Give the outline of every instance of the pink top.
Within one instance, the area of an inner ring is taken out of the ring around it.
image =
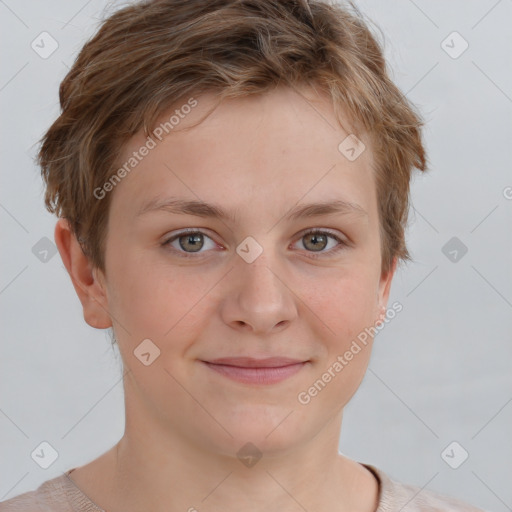
[[[73,482],[68,476],[75,468],[73,468],[60,476],[43,483],[35,490],[27,492],[0,503],[0,512],[106,512],[87,497]],[[486,512],[481,509],[473,507],[461,501],[414,486],[395,482],[379,469],[371,465],[361,464],[375,475],[379,483],[379,497],[378,506],[375,512]]]

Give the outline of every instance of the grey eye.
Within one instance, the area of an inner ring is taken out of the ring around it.
[[[181,248],[187,252],[196,252],[202,249],[204,242],[204,236],[200,233],[194,233],[192,234],[180,235],[177,239]]]
[[[176,253],[185,256],[196,253],[203,253],[209,249],[215,249],[216,245],[214,241],[207,235],[198,230],[192,230],[184,232],[178,233],[162,244],[163,246],[167,246],[172,249]]]
[[[313,232],[307,234],[302,237],[303,245],[306,249],[309,249],[315,251],[322,251],[327,245],[329,236],[324,233],[317,233]]]
[[[310,253],[310,257],[314,258],[337,254],[341,250],[347,247],[347,243],[335,234],[324,230],[314,229],[305,233],[294,243],[299,244]]]

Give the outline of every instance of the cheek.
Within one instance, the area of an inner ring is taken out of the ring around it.
[[[352,338],[357,336],[366,327],[373,325],[376,299],[375,285],[370,276],[370,272],[357,273],[347,269],[347,272],[327,277],[323,280],[316,280],[316,286],[308,288],[304,294],[304,302],[317,316],[319,321],[327,327],[329,344],[341,350]]]
[[[159,263],[143,262],[128,256],[113,268],[110,276],[111,290],[109,297],[109,309],[114,321],[126,328],[117,329],[132,349],[144,339],[149,338],[163,350],[176,352],[184,349],[183,345],[201,328],[201,322],[206,319],[213,309],[211,290],[215,280],[205,273],[178,268],[172,269]]]
[[[311,379],[303,384],[301,399],[297,396],[297,401],[305,414],[309,417],[324,418],[326,409],[330,411],[329,415],[339,412],[350,400],[358,388],[365,374],[370,357],[373,342],[370,327],[374,326],[373,312],[375,300],[374,288],[368,280],[349,277],[340,277],[334,286],[331,281],[328,293],[309,292],[311,308],[318,316],[317,324],[323,326],[316,332],[323,350]]]

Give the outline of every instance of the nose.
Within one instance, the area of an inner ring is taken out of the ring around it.
[[[226,294],[221,306],[221,316],[224,322],[232,328],[244,332],[250,332],[254,334],[266,335],[283,330],[297,317],[297,311],[295,295],[286,282],[283,270],[276,265],[263,252],[254,262],[248,263],[241,259],[236,262],[237,268],[230,272],[229,277],[231,285],[226,288]]]

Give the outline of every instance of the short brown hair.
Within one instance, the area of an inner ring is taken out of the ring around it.
[[[38,161],[46,187],[45,204],[49,211],[67,219],[93,265],[105,272],[104,250],[111,193],[99,201],[93,192],[111,177],[124,143],[142,128],[147,136],[153,129],[157,118],[181,98],[208,92],[217,93],[219,99],[265,93],[278,85],[296,86],[317,85],[328,93],[339,121],[343,108],[358,135],[363,131],[369,134],[374,156],[381,242],[382,271],[387,273],[394,259],[411,260],[405,241],[409,201],[409,185],[412,169],[426,170],[426,155],[421,139],[422,118],[389,77],[382,50],[360,13],[350,1],[353,10],[319,0],[154,0],[132,4],[117,11],[103,21],[97,33],[86,43],[60,86],[61,114],[42,138]]]

